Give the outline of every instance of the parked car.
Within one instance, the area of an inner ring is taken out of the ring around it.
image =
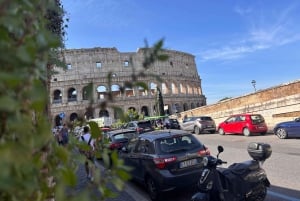
[[[263,116],[259,114],[234,114],[236,115],[232,115],[229,117],[224,121],[219,124],[218,128],[218,132],[220,135],[231,134],[242,134],[246,136],[250,136],[252,134],[258,134],[265,135],[268,130],[268,128],[266,124]]]
[[[182,131],[183,130],[189,131],[193,133],[198,134],[202,133],[204,131],[211,133],[215,133],[216,131],[216,125],[214,120],[209,116],[193,116],[191,117],[185,117],[182,122],[181,127]]]
[[[124,160],[125,165],[132,167],[131,175],[133,179],[145,185],[152,200],[157,200],[161,199],[161,194],[166,191],[174,190],[179,188],[196,184],[200,176],[203,156],[210,155],[209,149],[208,149],[192,134],[181,130],[175,129],[165,130],[158,130],[142,134],[135,138],[131,139],[129,143],[123,148],[119,156]]]
[[[281,122],[275,125],[274,130],[273,128],[274,133],[277,137],[281,139],[285,139],[291,137],[300,137],[300,116],[292,121]]]
[[[166,129],[180,129],[180,125],[177,119],[169,118],[168,118],[164,120],[165,124],[166,125],[164,125]]]
[[[116,130],[109,131],[105,133],[104,134],[104,140],[105,138],[107,142],[106,143],[107,147],[111,150],[119,150],[129,142],[129,140],[137,136],[137,134],[135,130],[129,129],[118,129]]]
[[[155,130],[154,129],[154,128],[150,120],[143,120],[139,121],[131,121],[127,123],[127,124],[123,126],[123,128],[128,129],[134,130],[138,133],[140,134],[143,133],[151,131]]]

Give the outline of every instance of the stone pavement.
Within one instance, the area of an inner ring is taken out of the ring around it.
[[[95,189],[92,189],[93,194],[90,199],[89,201],[100,200],[101,196],[100,192],[98,191],[86,177],[85,168],[84,169],[84,164],[79,164],[79,166],[78,170],[76,174],[77,175],[78,183],[74,188],[71,188],[67,189],[67,193],[71,195],[77,195],[75,194],[87,188],[93,188]],[[107,186],[112,189],[119,194],[118,195],[116,198],[107,198],[106,201],[136,201],[136,199],[132,198],[134,197],[124,190],[125,191],[118,192],[116,188],[112,185],[113,184]],[[101,168],[99,163],[97,161],[96,164],[96,171],[103,171],[103,168]]]

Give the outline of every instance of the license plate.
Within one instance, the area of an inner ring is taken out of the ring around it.
[[[192,159],[190,160],[189,160],[181,162],[179,167],[182,168],[184,168],[195,165],[198,163],[197,159]]]

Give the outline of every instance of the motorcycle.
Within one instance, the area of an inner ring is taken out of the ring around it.
[[[234,163],[227,168],[219,167],[219,166],[228,162],[219,159],[219,154],[223,152],[224,148],[219,145],[218,148],[218,153],[216,157],[210,156],[204,157],[202,161],[203,167],[201,170],[201,175],[198,181],[197,186],[199,191],[192,196],[191,201],[263,201],[267,194],[267,188],[270,187],[270,183],[268,179],[265,171],[262,167],[265,160],[271,156],[272,150],[271,146],[269,144],[256,142],[250,142],[247,149],[249,154],[253,160],[249,160],[241,163]]]

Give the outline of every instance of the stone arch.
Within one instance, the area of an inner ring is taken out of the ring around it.
[[[175,83],[171,83],[171,88],[172,94],[178,94],[178,88]]]
[[[185,94],[186,94],[186,88],[182,85],[184,84],[180,83],[180,93]]]
[[[141,96],[147,96],[148,95],[148,91],[144,88],[140,86],[138,88],[138,95]]]
[[[97,86],[97,96],[98,100],[102,100],[105,99],[107,92],[107,88],[105,86],[101,85]]]
[[[54,89],[53,96],[53,103],[62,103],[62,94],[61,90],[57,89],[55,91]]]
[[[85,113],[84,112],[85,119],[89,120],[90,119],[94,118],[94,108],[90,107],[87,107]]]
[[[68,89],[68,102],[77,101],[77,92],[75,88],[72,87]]]
[[[70,121],[72,122],[78,119],[78,114],[76,113],[72,113],[70,116]]]
[[[109,112],[105,109],[101,109],[99,112],[99,117],[109,117]]]
[[[193,94],[193,89],[188,83],[187,86],[187,94]]]
[[[90,86],[84,86],[82,89],[82,98],[83,100],[87,100],[92,97],[88,97],[92,95],[93,94],[89,94],[89,90],[90,92],[89,87]]]
[[[141,109],[141,115],[142,113],[144,117],[147,116],[151,116],[149,114],[149,110],[147,106],[142,106]]]
[[[156,95],[157,85],[156,83],[152,82],[150,84],[150,92],[152,96]]]
[[[125,89],[125,95],[126,97],[130,97],[135,96],[135,94],[133,88],[127,87]]]
[[[111,85],[111,90],[113,97],[121,97],[121,93],[120,86],[116,84],[112,84],[114,85]]]
[[[188,105],[189,104],[185,103],[183,105],[183,111],[185,111],[189,110]]]
[[[166,83],[162,83],[161,88],[163,89],[161,90],[162,94],[168,94],[169,92],[169,91],[168,87]]]
[[[60,115],[56,115],[54,119],[55,124],[56,128],[57,126],[61,126],[62,124],[62,117],[61,119]]]

